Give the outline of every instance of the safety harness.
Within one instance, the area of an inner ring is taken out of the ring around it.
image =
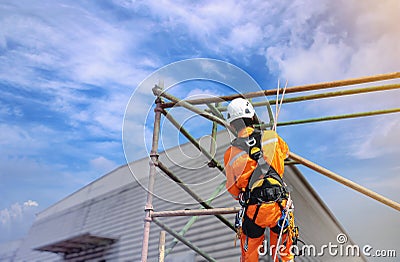
[[[288,199],[289,187],[285,186],[281,177],[275,170],[275,169],[266,162],[263,156],[261,140],[262,136],[262,131],[258,129],[254,129],[253,133],[247,137],[239,137],[233,140],[231,144],[247,153],[253,160],[257,161],[257,165],[250,177],[246,188],[240,197],[240,203],[242,206],[246,206],[254,204],[259,204],[269,202],[276,202],[280,203],[283,199]],[[267,179],[272,178],[273,180]]]
[[[282,205],[282,200],[288,199],[291,189],[285,185],[281,177],[272,166],[269,165],[265,160],[263,156],[262,145],[262,131],[256,128],[249,137],[239,137],[232,141],[232,145],[242,150],[249,155],[250,158],[257,161],[257,165],[250,177],[247,185],[245,191],[239,195],[239,202],[242,207],[241,211],[237,214],[235,221],[235,226],[237,229],[237,237],[240,238],[241,230],[242,232],[242,224],[247,222],[245,213],[248,206],[256,203],[257,207],[252,220],[251,230],[247,230],[245,226],[243,229],[249,232],[244,232],[247,237],[259,237],[265,230],[254,223],[262,203],[274,202],[278,203],[282,212],[282,216],[275,227],[270,229],[278,234],[283,227],[283,232],[285,233],[289,230],[294,238],[297,239],[298,235],[298,228],[294,226],[294,218],[292,213],[284,217],[285,209]],[[246,251],[247,248],[247,238],[244,247]]]

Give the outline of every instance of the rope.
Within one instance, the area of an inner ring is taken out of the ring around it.
[[[278,105],[279,85],[279,78],[278,81],[277,95],[276,102],[276,109],[275,120],[274,125],[272,130],[275,131],[276,131],[278,120],[279,115],[282,105],[285,93],[287,88],[288,82],[288,80],[286,80],[286,81],[282,95],[279,105],[279,108]]]
[[[283,222],[277,242],[277,246],[275,248],[275,252],[273,260],[275,262],[277,255],[278,250],[280,249],[279,247],[282,237],[284,228],[284,224],[288,216],[290,208],[292,204],[291,195],[289,192],[289,196],[284,210],[286,211],[284,217]],[[279,78],[278,81],[277,95],[276,102],[276,113],[274,125],[272,131],[276,131],[279,114],[281,109],[284,97],[288,84],[288,80],[286,80],[286,81],[282,95],[281,99],[279,103],[279,108],[278,105],[279,85]]]
[[[285,86],[283,91],[279,106],[277,117],[278,117],[281,109],[284,97],[288,84],[288,80],[286,80]]]
[[[276,130],[277,125],[278,113],[278,103],[279,99],[280,85],[280,80],[278,77],[278,83],[276,95],[276,99],[275,112],[275,120],[273,128],[273,130]]]
[[[281,228],[279,236],[277,242],[277,246],[275,247],[275,251],[273,261],[275,262],[279,248],[280,243],[282,238],[284,228],[284,224],[283,224]],[[284,218],[283,223],[285,223],[286,220],[289,212],[290,207],[292,204],[291,195],[289,192],[289,196],[284,210],[286,211],[285,214]],[[289,233],[288,236],[289,238]]]

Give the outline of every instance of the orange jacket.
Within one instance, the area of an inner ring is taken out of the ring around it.
[[[247,186],[250,177],[257,165],[256,161],[250,158],[248,154],[242,150],[231,145],[226,151],[224,157],[225,169],[227,178],[226,187],[233,197],[237,199],[240,192],[245,190]],[[262,148],[265,161],[272,166],[282,178],[284,171],[284,159],[286,159],[288,155],[289,149],[285,141],[274,131],[270,130],[265,130],[262,135]],[[246,127],[238,133],[238,137],[248,137],[255,129],[251,127]]]

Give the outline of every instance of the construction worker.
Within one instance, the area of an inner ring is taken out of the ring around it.
[[[254,109],[250,102],[242,98],[236,98],[227,107],[227,122],[237,131],[238,136],[224,154],[224,160],[227,179],[226,187],[233,197],[239,201],[243,208],[241,214],[236,215],[239,223],[238,236],[240,240],[242,253],[241,262],[258,262],[259,253],[264,242],[265,227],[270,229],[270,242],[272,253],[276,252],[277,241],[280,235],[284,246],[277,249],[282,261],[290,261],[294,258],[290,251],[293,240],[289,233],[288,223],[283,220],[291,216],[284,216],[289,193],[288,189],[283,183],[282,178],[284,171],[284,160],[288,155],[289,150],[287,144],[278,135],[275,131],[269,130],[261,131],[253,127],[258,121]]]

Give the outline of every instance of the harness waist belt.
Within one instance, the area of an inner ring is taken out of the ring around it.
[[[244,198],[245,202],[249,205],[253,204],[257,204],[267,202],[275,202],[279,200],[286,199],[288,198],[288,195],[291,189],[287,186],[272,186],[274,187],[256,188],[251,192],[250,191],[246,192],[245,191]]]

